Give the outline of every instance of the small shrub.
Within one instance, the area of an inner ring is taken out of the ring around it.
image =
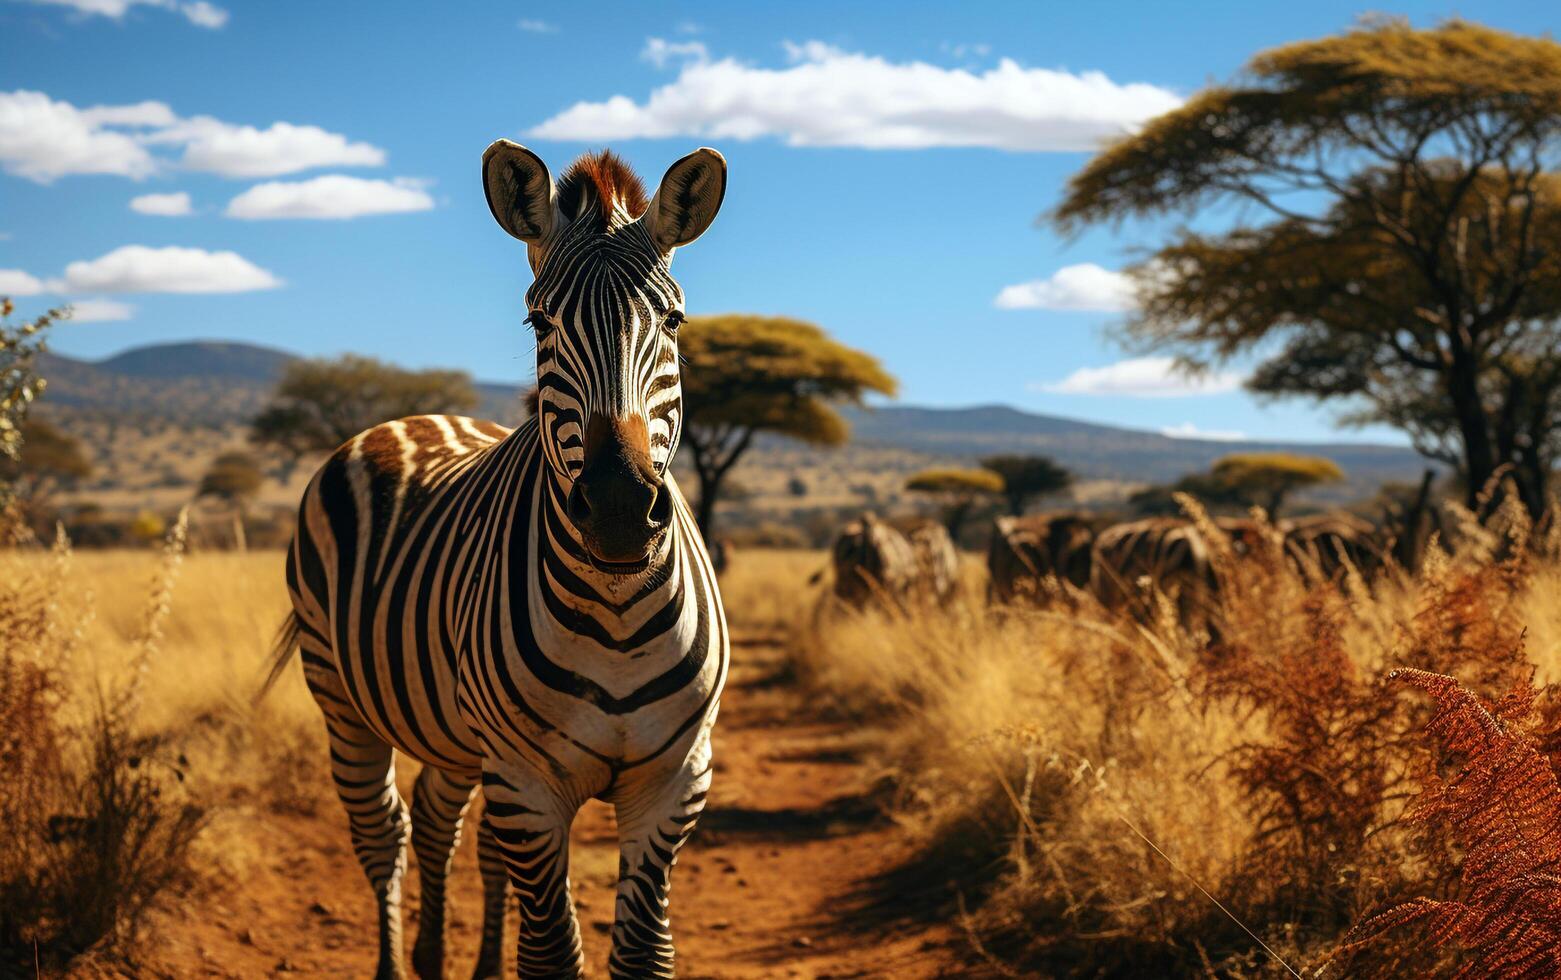
[[[89,706],[68,694],[63,674],[78,642],[78,632],[60,623],[59,597],[66,584],[70,554],[62,536],[53,561],[42,567],[15,539],[0,558],[0,700],[0,825],[5,828],[6,846],[0,848],[0,972],[32,971],[36,965],[57,968],[86,952],[122,957],[130,950],[155,899],[190,879],[189,850],[205,821],[204,810],[182,790],[184,761],[169,751],[165,736],[137,733],[132,722],[140,693],[140,669],[155,650],[182,544],[182,521],[169,541],[165,565],[144,620],[138,662],[129,679],[109,687]]]

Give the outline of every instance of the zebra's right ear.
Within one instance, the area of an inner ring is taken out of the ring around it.
[[[483,155],[483,181],[488,205],[498,224],[512,236],[532,246],[539,244],[551,231],[556,211],[554,183],[546,166],[536,154],[512,141],[501,139],[492,143]]]

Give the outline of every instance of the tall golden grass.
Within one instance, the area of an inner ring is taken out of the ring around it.
[[[1496,889],[1490,868],[1521,867],[1530,884],[1558,872],[1555,842],[1517,848],[1513,828],[1548,828],[1533,814],[1554,805],[1532,762],[1561,759],[1561,568],[1555,545],[1513,522],[1408,576],[1311,582],[1272,548],[1241,557],[1217,548],[1221,587],[1195,628],[1163,600],[1145,623],[1060,586],[1045,608],[989,609],[975,568],[953,605],[906,614],[832,610],[808,579],[827,564],[822,552],[738,551],[722,589],[738,637],[787,637],[797,678],[819,702],[875,734],[873,763],[887,778],[889,811],[911,845],[910,856],[842,915],[920,914],[956,918],[993,972],[1050,975],[1415,975],[1480,963],[1493,975],[1550,963],[1537,941],[1559,918],[1540,892]],[[257,861],[250,821],[268,812],[311,813],[336,821],[318,713],[297,676],[254,704],[272,634],[286,608],[280,553],[71,552],[38,546],[0,550],[0,821],[28,845],[0,851],[0,896],[53,888],[54,914],[0,903],[7,965],[58,965],[82,955],[133,964],[147,909],[173,898],[234,886]],[[87,831],[146,842],[113,869],[80,861]],[[63,930],[60,903],[89,890],[108,898],[93,930]],[[1427,698],[1385,678],[1406,667],[1454,679]],[[1480,743],[1473,707],[1461,727],[1448,719],[1456,691],[1465,691],[1500,734]],[[154,834],[100,820],[104,812],[154,813]],[[1509,823],[1471,820],[1470,815],[1519,802]]]
[[[1412,667],[1443,678],[1477,704],[1496,705],[1536,685],[1524,713],[1499,714],[1506,755],[1537,752],[1555,726],[1561,667],[1561,572],[1554,541],[1538,541],[1519,517],[1456,560],[1439,553],[1419,575],[1318,583],[1286,561],[1277,538],[1239,559],[1211,525],[1219,584],[1202,626],[1190,630],[1161,599],[1152,622],[1133,620],[1055,582],[1048,606],[991,611],[973,599],[907,616],[877,611],[823,615],[794,645],[798,676],[838,706],[880,728],[880,759],[898,791],[892,810],[916,845],[912,858],[877,884],[897,901],[918,890],[930,915],[959,917],[975,951],[1000,972],[1065,976],[1435,975],[1464,963],[1518,964],[1472,975],[1533,976],[1533,961],[1508,954],[1561,926],[1561,909],[1537,901],[1511,914],[1484,906],[1490,917],[1408,915],[1428,898],[1458,912],[1490,877],[1467,876],[1470,834],[1411,805],[1467,760],[1471,742],[1432,738],[1441,708],[1386,683],[1391,671]],[[1561,797],[1514,777],[1457,783],[1466,797],[1533,811],[1510,826],[1551,826],[1539,817]],[[1561,873],[1561,859],[1551,851],[1527,852],[1498,828],[1481,839],[1486,854],[1526,853],[1529,876]],[[1541,964],[1561,970],[1553,944]]]

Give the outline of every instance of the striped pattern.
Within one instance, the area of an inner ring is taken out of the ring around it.
[[[668,319],[682,310],[682,295],[647,233],[619,200],[604,208],[575,186],[580,203],[532,254],[537,279],[527,296],[538,335],[539,411],[516,430],[462,417],[420,416],[377,425],[340,448],[313,478],[304,495],[286,572],[308,687],[325,715],[334,781],[347,813],[354,847],[379,903],[380,977],[401,977],[401,894],[409,839],[417,856],[422,898],[412,964],[422,978],[443,976],[446,880],[465,814],[480,783],[484,803],[477,841],[486,902],[478,976],[504,970],[503,912],[507,886],[519,893],[522,927],[514,955],[524,977],[576,977],[583,973],[580,936],[569,887],[568,829],[579,807],[594,797],[615,806],[620,836],[620,878],[609,968],[614,977],[670,977],[674,961],[667,900],[671,866],[704,806],[711,779],[710,736],[729,662],[729,639],[715,578],[689,509],[666,470],[678,442],[681,414],[675,336]],[[570,515],[569,498],[591,456],[600,418],[616,419],[609,434],[639,433],[670,506],[668,525],[637,564],[605,564]],[[423,764],[409,808],[396,789],[394,749]]]
[[[835,597],[848,606],[860,609],[876,602],[902,608],[908,603],[942,602],[952,597],[958,578],[958,556],[947,530],[941,524],[921,523],[903,532],[868,512],[842,529],[832,548]]]
[[[1167,595],[1186,615],[1198,612],[1215,594],[1220,582],[1211,562],[1212,544],[1198,526],[1184,519],[1158,518],[1111,525],[1097,532],[1089,521],[1073,514],[998,518],[988,550],[989,600],[996,603],[1038,602],[1051,595],[1044,582],[1048,576],[1090,591],[1103,605],[1148,613],[1146,601],[1150,589]],[[1267,539],[1276,540],[1293,569],[1312,581],[1337,580],[1349,566],[1368,577],[1393,562],[1392,549],[1381,530],[1347,513],[1329,513],[1264,525],[1247,518],[1218,517],[1212,520],[1232,553],[1239,557],[1261,553]]]
[[[1047,594],[1043,582],[1049,575],[1080,589],[1089,584],[1094,528],[1087,519],[1071,514],[998,517],[988,548],[989,601],[1000,603],[1038,600]]]

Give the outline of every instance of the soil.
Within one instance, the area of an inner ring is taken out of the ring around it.
[[[821,716],[786,677],[779,644],[760,636],[739,636],[715,738],[716,776],[708,809],[673,873],[672,912],[680,978],[921,978],[982,975],[961,932],[924,901],[918,902],[881,885],[906,852],[906,843],[875,800],[871,774],[863,761],[864,737],[851,723]],[[376,962],[373,899],[351,850],[343,814],[328,800],[311,815],[256,813],[251,826],[257,856],[246,862],[243,880],[160,915],[135,967],[137,976],[203,977],[371,977]],[[572,883],[581,919],[589,975],[604,976],[618,862],[611,809],[594,802],[579,815],[573,830]],[[474,965],[480,922],[480,888],[471,833],[467,833],[450,884],[447,976],[465,979]],[[406,943],[414,940],[417,893],[416,858],[408,854]],[[506,943],[516,935],[513,901]]]

